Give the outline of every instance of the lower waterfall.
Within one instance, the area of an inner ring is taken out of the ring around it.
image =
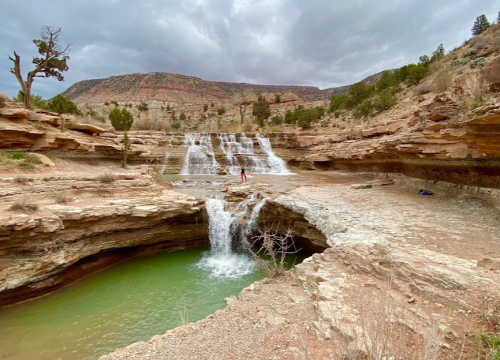
[[[235,229],[238,225],[233,221],[242,219],[246,213],[250,201],[254,200],[254,195],[251,195],[237,206],[234,213],[227,209],[228,205],[223,199],[208,199],[206,202],[206,208],[208,216],[209,228],[209,236],[211,248],[209,253],[201,259],[198,265],[201,268],[211,271],[213,276],[227,278],[237,278],[252,273],[255,269],[255,262],[250,256],[244,253],[238,253],[234,251],[232,242]],[[263,200],[253,208],[251,219],[252,218],[254,223],[259,211],[263,204]],[[248,224],[244,224],[245,233],[250,232],[247,229]]]

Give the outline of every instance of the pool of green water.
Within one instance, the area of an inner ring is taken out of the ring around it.
[[[154,335],[179,326],[184,318],[188,318],[189,322],[197,321],[225,306],[224,298],[238,293],[252,282],[263,278],[263,274],[257,270],[236,279],[215,278],[209,271],[196,266],[207,250],[193,249],[182,251],[163,253],[131,259],[89,276],[50,295],[13,306],[0,308],[0,359],[19,360],[23,359],[52,360],[96,359],[102,355],[135,342],[147,340]],[[290,260],[297,263],[302,260]]]

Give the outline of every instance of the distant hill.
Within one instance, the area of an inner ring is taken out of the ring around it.
[[[181,105],[197,105],[228,100],[236,93],[244,91],[274,93],[292,92],[306,100],[327,100],[334,94],[346,92],[350,86],[322,89],[310,86],[266,85],[259,85],[244,83],[218,82],[208,81],[195,77],[176,74],[155,72],[145,74],[141,73],[116,76],[103,79],[86,80],[75,83],[62,94],[78,104],[91,103],[102,103],[106,101],[131,102],[146,102],[157,101]],[[361,80],[371,85],[375,83],[381,76],[382,72]]]

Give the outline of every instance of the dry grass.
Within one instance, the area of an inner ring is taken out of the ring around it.
[[[426,94],[431,92],[432,91],[432,87],[430,84],[426,83],[423,83],[415,87],[414,91],[414,95],[418,95],[417,96]]]
[[[434,92],[439,93],[446,91],[452,84],[453,78],[451,71],[446,68],[445,68],[437,72],[437,73],[434,79],[433,88],[434,88]]]
[[[22,195],[20,199],[16,201],[10,206],[9,210],[13,211],[32,212],[38,210],[38,205],[34,203],[30,195]]]
[[[133,130],[143,130],[156,131],[171,132],[172,129],[170,124],[167,121],[155,120],[148,118],[135,118],[132,127]]]
[[[65,204],[75,201],[70,193],[60,192],[59,192],[54,195],[54,201],[58,204]]]
[[[110,173],[103,173],[105,174],[100,174],[97,178],[98,181],[102,183],[112,183],[116,181],[117,180],[116,176]]]

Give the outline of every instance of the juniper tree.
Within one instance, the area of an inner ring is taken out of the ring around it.
[[[62,73],[68,70],[67,62],[71,44],[63,48],[59,44],[62,28],[55,28],[48,26],[43,26],[40,32],[41,39],[34,39],[33,42],[39,50],[40,57],[34,57],[32,62],[36,66],[32,71],[28,72],[26,80],[23,79],[20,66],[20,57],[14,50],[14,58],[7,56],[14,63],[14,67],[10,69],[10,72],[15,75],[21,87],[22,100],[26,108],[31,108],[31,88],[35,77],[40,77],[44,78],[55,77],[59,82],[64,80]]]
[[[253,106],[252,115],[254,115],[258,121],[261,126],[265,120],[269,118],[271,114],[269,102],[267,101],[263,95],[259,94],[256,102],[253,103]]]
[[[124,131],[129,131],[133,123],[133,115],[129,111],[124,108],[120,111],[116,106],[109,114],[108,116],[112,125],[115,130]]]
[[[482,15],[478,16],[475,21],[473,26],[472,31],[473,36],[476,36],[480,34],[486,30],[490,27],[490,24],[485,14]]]

